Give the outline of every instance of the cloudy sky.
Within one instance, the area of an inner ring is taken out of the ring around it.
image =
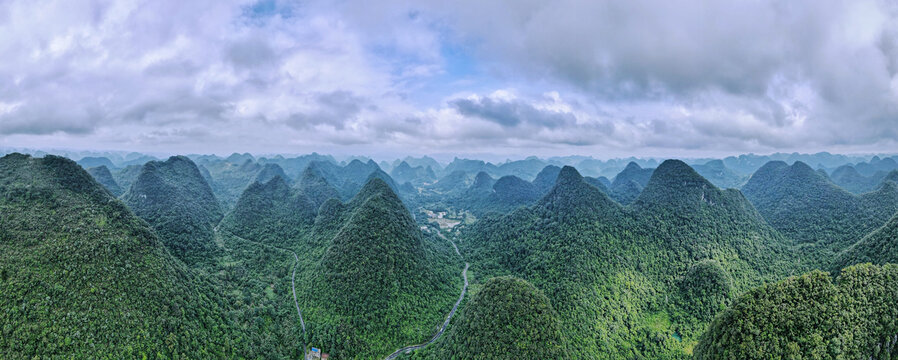
[[[658,156],[786,151],[898,152],[898,2],[873,0],[621,1],[614,0],[550,1],[514,0],[395,1],[59,0],[0,0],[0,145],[168,152],[229,153],[234,151],[387,155],[441,153],[489,153],[509,156],[579,154],[607,157],[630,155]]]

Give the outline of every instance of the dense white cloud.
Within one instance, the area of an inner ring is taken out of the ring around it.
[[[68,146],[191,152],[267,151],[404,152],[486,151],[512,154],[641,152],[645,149],[724,152],[838,148],[889,151],[896,145],[898,118],[898,4],[875,0],[777,1],[534,1],[530,0],[433,2],[285,1],[66,0],[46,1],[7,0],[0,3],[0,143],[35,147]]]

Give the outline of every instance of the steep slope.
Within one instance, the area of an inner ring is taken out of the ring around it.
[[[414,167],[410,166],[407,162],[403,161],[397,166],[391,170],[390,175],[393,179],[399,183],[409,182],[415,184],[420,184],[428,181],[432,181],[436,179],[436,176],[431,167],[426,167],[420,166]]]
[[[433,347],[415,355],[416,359],[561,359],[568,358],[562,350],[564,342],[557,314],[546,296],[527,281],[511,277],[498,277],[488,280],[472,298],[458,316],[453,325]]]
[[[587,182],[571,167],[562,168],[554,188],[532,207],[518,210],[504,216],[486,217],[464,229],[459,247],[471,264],[475,282],[483,282],[491,276],[512,275],[525,279],[544,291],[559,314],[563,333],[571,345],[566,350],[573,358],[684,358],[711,317],[730,301],[731,296],[766,281],[780,279],[796,267],[783,240],[736,190],[719,190],[681,161],[666,161],[657,168],[640,196],[630,208],[624,208]],[[692,285],[704,282],[712,274],[717,284],[695,289]]]
[[[695,349],[695,359],[893,359],[898,358],[895,337],[898,332],[898,324],[894,321],[898,316],[894,301],[898,295],[898,266],[888,265],[882,267],[866,264],[845,269],[834,282],[828,274],[817,271],[758,288],[740,297],[731,307],[716,318]]]
[[[280,177],[283,181],[289,185],[292,181],[286,174],[282,168],[278,164],[269,163],[263,165],[253,180],[253,182],[262,183],[266,183],[275,178]]]
[[[743,176],[728,168],[726,166],[722,160],[713,160],[704,164],[692,166],[696,172],[716,186],[723,189],[728,188],[738,188],[742,186],[747,179]]]
[[[141,165],[130,165],[118,170],[111,171],[115,181],[119,186],[123,192],[127,192],[130,188],[133,183],[137,178],[139,176],[143,166]]]
[[[103,166],[107,166],[107,169],[112,169],[116,168],[115,164],[109,159],[105,157],[85,157],[77,161],[77,163],[86,169],[87,168]]]
[[[489,194],[493,192],[493,187],[496,182],[490,175],[485,172],[478,172],[471,186],[467,190],[469,196],[473,196],[474,193]]]
[[[898,263],[898,214],[890,219],[886,224],[866,236],[843,252],[839,254],[832,268],[841,268],[855,264],[866,263],[882,264],[889,263]]]
[[[750,179],[742,190],[745,195],[772,226],[799,244],[809,244],[809,251],[814,251],[812,256],[824,262],[832,259],[833,254],[845,249],[852,243],[885,223],[898,209],[898,191],[887,187],[873,193],[868,193],[861,196],[854,195],[840,188],[823,177],[804,163],[797,162],[790,166],[782,161],[768,163],[760,168]],[[818,266],[826,266],[822,263]]]
[[[102,165],[97,167],[91,167],[86,169],[89,174],[99,183],[105,188],[115,197],[120,196],[123,192],[123,191],[116,182],[111,173],[107,167]]]
[[[313,168],[309,167],[304,170],[300,178],[297,182],[296,186],[298,190],[305,194],[314,202],[319,206],[329,199],[333,198],[340,199],[340,195],[336,188],[329,184],[323,176]]]
[[[221,221],[221,229],[241,237],[280,247],[288,247],[310,228],[314,221],[318,207],[311,199],[301,192],[292,190],[289,186],[279,175],[265,183],[254,182],[243,193],[232,211]]]
[[[233,208],[242,192],[254,181],[262,170],[263,166],[255,162],[250,154],[238,154],[234,153],[226,160],[203,161],[199,165],[208,170],[208,175],[212,180],[209,184],[216,198],[220,203],[223,210],[228,211]]]
[[[610,182],[606,178],[602,177],[597,178],[591,177],[584,177],[584,181],[589,184],[597,188],[601,191],[606,194],[610,194],[610,190],[609,190],[608,186],[610,186]]]
[[[877,181],[875,181],[873,177],[866,177],[862,175],[851,165],[844,165],[835,169],[830,176],[830,179],[837,185],[850,192],[857,194],[868,191],[873,188]]]
[[[222,219],[222,213],[210,187],[202,177],[196,165],[188,158],[181,156],[173,156],[164,162],[152,161],[145,164],[139,176],[130,189],[122,198],[135,214],[149,223],[165,244],[175,256],[189,263],[201,260],[207,251],[213,248],[213,227]]]
[[[498,179],[493,186],[496,201],[506,204],[518,205],[530,203],[538,199],[541,195],[537,187],[531,183],[512,175],[507,175]]]
[[[326,243],[319,262],[306,273],[309,280],[304,284],[301,305],[307,315],[311,345],[321,348],[338,358],[373,358],[387,355],[402,346],[422,342],[431,336],[453,304],[459,288],[458,270],[461,266],[445,244],[436,248],[430,239],[425,238],[398,197],[385,182],[378,178],[372,178],[346,206],[323,205],[313,232],[319,235],[329,233],[329,229],[337,230]]]
[[[242,337],[222,314],[220,295],[213,293],[165,250],[162,244],[144,222],[133,215],[120,201],[116,200],[73,161],[59,157],[34,158],[18,153],[0,158],[0,307],[0,323],[4,324],[0,338],[0,358],[85,358],[108,359],[133,358],[236,358],[247,349]]]
[[[437,190],[446,193],[457,191],[461,191],[467,188],[471,184],[468,173],[462,170],[457,170],[450,173],[437,181],[432,187]]]
[[[561,168],[557,166],[552,165],[548,165],[541,170],[536,176],[532,183],[541,194],[545,194],[555,185],[557,177],[561,170]]]
[[[653,173],[654,169],[648,168],[649,169],[644,169],[634,162],[630,162],[614,179],[612,182],[612,189],[616,188],[621,185],[628,183],[630,181],[634,181],[642,187],[646,186]]]
[[[616,201],[623,205],[627,205],[633,202],[639,195],[642,190],[647,184],[652,175],[654,169],[644,169],[634,162],[630,162],[614,179],[610,188],[611,191],[610,196]]]

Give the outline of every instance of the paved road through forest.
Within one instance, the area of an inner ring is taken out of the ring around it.
[[[392,360],[402,354],[417,350],[433,343],[443,334],[451,319],[456,312],[458,307],[465,296],[468,284],[467,272],[469,265],[466,261],[462,274],[464,281],[463,289],[457,301],[454,305],[444,322],[436,334],[428,341],[422,344],[407,346],[399,349],[385,358],[385,360]],[[461,256],[455,243],[447,238],[442,233],[437,232],[438,236],[450,242],[458,255]]]

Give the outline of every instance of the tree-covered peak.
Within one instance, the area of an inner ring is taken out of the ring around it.
[[[893,182],[898,183],[898,170],[892,170],[883,178],[882,183],[888,182],[889,181]]]
[[[632,161],[627,164],[628,165],[624,168],[623,172],[630,172],[635,171],[642,170],[642,167],[635,162]]]
[[[483,171],[477,172],[477,174],[471,187],[471,189],[484,190],[492,190],[492,189],[496,181],[490,175]]]
[[[313,161],[302,173],[295,186],[301,191],[311,198],[320,207],[326,200],[334,198],[339,199],[340,195],[337,189],[331,184],[327,180],[317,169],[317,165]]]
[[[883,266],[864,264],[844,269],[835,281],[825,272],[817,271],[759,287],[744,294],[730,307],[715,318],[695,348],[696,360],[716,359],[894,359],[898,346],[896,342],[898,309],[893,305],[898,291],[898,266],[890,264]]]
[[[19,153],[12,153],[0,158],[0,165],[5,172],[0,185],[14,185],[31,186],[37,188],[61,188],[85,193],[97,199],[107,197],[107,191],[101,186],[77,163],[67,158],[51,155],[47,155],[41,158],[37,158]]]
[[[350,204],[353,208],[359,206],[365,202],[370,198],[378,196],[385,197],[383,198],[394,200],[401,206],[401,200],[399,200],[398,196],[385,180],[379,177],[373,176],[372,175],[355,197],[350,202]]]
[[[156,235],[121,202],[116,200],[82,168],[73,161],[55,156],[38,158],[15,154],[0,158],[0,321],[4,326],[0,342],[0,358],[18,359],[37,358],[206,358],[213,355],[222,358],[236,358],[246,353],[245,336],[227,317],[221,297],[208,289],[208,282],[197,278],[165,250]]]
[[[123,198],[134,213],[149,223],[168,247],[172,249],[175,255],[186,261],[190,258],[194,260],[203,260],[205,250],[211,249],[213,245],[212,229],[221,219],[223,215],[219,204],[212,192],[211,188],[201,174],[197,167],[189,158],[182,156],[174,156],[165,161],[150,161],[144,165],[137,179]]]
[[[570,166],[565,166],[560,169],[556,177],[555,186],[569,186],[576,185],[583,182],[583,177],[574,167]]]
[[[272,163],[268,163],[261,166],[253,181],[256,182],[264,183],[276,177],[281,177],[286,183],[290,183],[290,179],[279,165]]]
[[[543,168],[537,175],[533,181],[533,183],[537,188],[540,192],[546,192],[551,189],[554,185],[561,171],[560,167],[553,165],[548,165]]]
[[[516,277],[504,276],[489,279],[461,311],[453,325],[433,348],[421,354],[420,358],[433,359],[564,359],[569,357],[564,350],[564,341],[558,316],[549,299],[538,289],[529,282]]]
[[[584,179],[576,169],[570,166],[565,166],[561,170],[557,178],[555,186],[536,204],[538,208],[553,212],[562,217],[574,217],[591,213],[597,214],[609,209],[616,209],[620,206],[615,203],[610,198],[597,188],[586,183]]]
[[[715,186],[700,175],[687,164],[679,160],[666,160],[655,170],[649,182],[634,203],[636,207],[657,206],[671,206],[676,208],[691,207],[702,204],[712,205],[716,202],[722,202],[723,193]]]
[[[370,182],[371,179],[379,179],[383,181],[392,191],[398,193],[400,189],[399,185],[395,182],[393,178],[385,172],[379,168],[378,168],[373,171],[370,174],[366,179],[365,182]]]
[[[102,185],[108,190],[116,197],[120,196],[124,192],[115,180],[112,174],[109,170],[105,165],[99,165],[101,166],[86,168],[87,172],[98,182]]]

